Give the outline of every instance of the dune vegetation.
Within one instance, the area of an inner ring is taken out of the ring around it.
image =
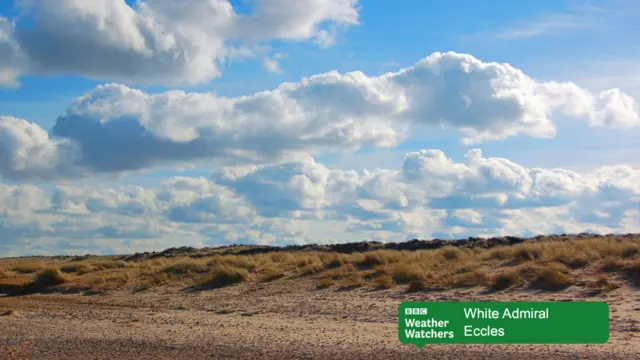
[[[503,291],[516,288],[527,288],[545,291],[559,291],[571,286],[579,286],[593,292],[610,291],[623,285],[640,286],[640,241],[634,237],[613,236],[574,238],[558,241],[528,241],[514,245],[497,246],[493,248],[444,246],[438,249],[413,251],[383,249],[363,252],[343,253],[328,251],[279,251],[248,255],[224,254],[196,257],[183,256],[161,257],[125,261],[125,257],[86,257],[81,259],[33,258],[1,259],[0,264],[0,288],[15,293],[50,291],[102,291],[117,290],[146,291],[159,287],[193,288],[208,290],[245,282],[266,283],[276,281],[297,281],[311,279],[315,290],[353,290],[361,288],[380,290],[401,288],[405,291],[428,291],[476,287],[491,291]]]

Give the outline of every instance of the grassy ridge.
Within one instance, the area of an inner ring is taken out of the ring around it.
[[[524,287],[549,291],[561,290],[574,284],[596,292],[612,290],[626,282],[634,286],[640,286],[640,241],[634,237],[607,236],[588,238],[566,238],[561,241],[534,241],[488,248],[472,247],[446,246],[431,250],[374,250],[363,252],[342,253],[310,250],[266,252],[249,255],[215,255],[194,257],[184,256],[159,257],[125,261],[120,258],[93,258],[81,260],[29,259],[4,259],[0,265],[0,289],[18,289],[24,292],[35,292],[53,289],[107,291],[113,289],[147,290],[154,287],[174,285],[207,289],[217,288],[243,282],[269,282],[281,279],[298,279],[302,277],[313,279],[318,289],[354,289],[364,287],[375,289],[387,289],[401,286],[410,291],[433,290],[472,287],[481,287],[491,290],[504,290],[516,287]]]

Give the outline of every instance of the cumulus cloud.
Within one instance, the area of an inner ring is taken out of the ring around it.
[[[230,162],[263,163],[294,157],[301,153],[312,153],[329,149],[355,149],[363,146],[390,147],[398,144],[402,134],[383,116],[398,104],[385,98],[384,89],[358,84],[342,87],[341,82],[351,83],[350,76],[331,73],[307,79],[298,84],[284,84],[274,90],[236,98],[226,98],[207,93],[188,93],[176,91],[152,95],[120,85],[105,85],[78,99],[56,123],[52,133],[76,144],[84,166],[99,172],[113,172],[139,169],[159,164],[209,158]]]
[[[521,71],[507,64],[485,63],[469,55],[450,53],[435,53],[409,68],[384,76],[402,87],[409,105],[405,112],[415,121],[423,123],[444,123],[462,129],[465,143],[473,143],[486,139],[498,139],[520,134],[542,137],[553,137],[557,129],[551,119],[561,116],[575,117],[586,121],[593,125],[618,125],[637,126],[640,122],[637,102],[615,88],[596,95],[571,83],[539,82],[527,76]]]
[[[471,149],[465,156],[465,162],[456,163],[439,150],[424,150],[407,154],[403,167],[402,178],[416,186],[429,198],[429,207],[448,209],[483,208],[489,209],[498,208],[507,208],[557,206],[597,192],[598,181],[566,169],[551,169],[527,168],[503,158],[485,158],[479,149]]]
[[[153,239],[162,239],[163,246],[182,245],[186,236],[201,244],[255,243],[270,244],[347,241],[369,239],[398,241],[410,238],[456,238],[470,236],[515,235],[529,236],[541,233],[580,232],[587,231],[602,233],[636,231],[640,212],[640,170],[624,165],[606,167],[587,173],[579,173],[564,169],[527,168],[503,158],[486,157],[477,149],[471,149],[463,159],[455,161],[439,150],[428,149],[408,154],[399,168],[355,171],[328,168],[310,158],[283,164],[275,164],[223,170],[209,177],[173,177],[156,187],[121,186],[110,188],[59,184],[52,189],[30,185],[0,185],[0,235],[4,239],[0,251],[10,251],[38,239],[49,239],[51,246],[60,246],[61,239],[85,244],[81,252],[97,246],[100,251],[113,251],[113,245],[136,248],[142,242],[153,249]]]
[[[638,170],[625,166],[600,169],[592,173],[582,174],[564,169],[527,168],[503,158],[485,158],[478,149],[472,149],[465,157],[464,162],[455,162],[439,150],[424,150],[408,154],[400,170],[380,169],[361,173],[328,168],[309,159],[291,164],[262,166],[238,176],[219,174],[213,178],[215,182],[230,188],[249,202],[262,217],[287,217],[295,213],[320,214],[323,220],[333,219],[348,222],[351,232],[374,231],[407,234],[422,237],[436,236],[451,237],[470,235],[510,234],[529,235],[544,232],[570,232],[582,227],[601,232],[626,229],[640,202],[640,189],[637,185]],[[304,183],[306,191],[300,193],[298,183]]]
[[[330,201],[327,197],[326,191],[330,170],[323,165],[317,163],[310,157],[301,162],[261,167],[243,176],[230,178],[222,174],[215,177],[216,183],[230,187],[237,194],[245,197],[257,210],[262,216],[271,217],[285,216],[290,212],[295,211],[320,209]]]
[[[256,0],[254,11],[247,14],[238,14],[228,0],[195,0],[186,2],[173,0],[148,0],[129,5],[123,0],[102,0],[88,1],[66,0],[17,0],[20,15],[15,25],[0,17],[0,84],[14,84],[19,73],[74,74],[113,81],[153,84],[198,83],[207,81],[220,75],[219,63],[237,57],[239,49],[253,47],[262,42],[278,39],[293,41],[313,41],[324,46],[333,42],[337,28],[358,24],[357,0],[299,0],[294,7],[288,1],[272,0]]]
[[[636,126],[640,123],[640,109],[635,99],[615,88],[602,91],[598,94],[594,94],[571,83],[561,83],[550,82],[542,84],[541,88],[552,108],[562,115],[586,120],[589,125],[595,127],[599,127],[606,126],[616,128],[625,128]]]
[[[48,133],[35,123],[9,116],[0,116],[0,176],[19,179],[24,178],[47,179],[58,177],[74,177],[83,175],[82,165],[74,163],[79,153],[74,143],[68,140],[51,138]]]
[[[219,224],[236,223],[245,221],[249,223],[255,218],[255,211],[246,201],[228,189],[203,178],[176,177],[165,181],[162,191],[158,195],[160,199],[168,204],[165,213],[170,220],[185,223],[214,223]]]
[[[332,72],[312,76],[297,83],[284,83],[275,89],[233,98],[220,97],[210,93],[189,93],[178,91],[150,94],[118,84],[101,85],[75,101],[64,115],[58,118],[52,133],[58,137],[54,141],[36,125],[22,122],[20,127],[29,127],[28,135],[20,136],[20,146],[51,148],[43,153],[52,156],[61,149],[66,150],[57,163],[70,164],[97,172],[115,172],[145,168],[161,164],[180,163],[206,158],[229,162],[250,164],[271,163],[329,150],[352,150],[364,147],[390,148],[398,145],[412,128],[414,136],[419,125],[446,125],[461,132],[463,142],[470,143],[519,135],[550,137],[555,134],[555,118],[574,117],[594,126],[637,126],[640,120],[636,101],[615,89],[595,95],[570,83],[537,82],[507,64],[484,63],[468,55],[452,53],[435,53],[406,69],[376,77],[357,72],[343,74]],[[29,177],[28,166],[8,166],[6,160],[0,168],[0,174],[10,177]],[[4,157],[19,158],[17,144]],[[16,129],[3,128],[5,133],[16,133]],[[516,172],[521,170],[512,168],[499,171]]]
[[[446,228],[477,229],[490,233],[507,229],[512,232],[517,226],[508,225],[523,214],[545,214],[548,222],[557,221],[547,227],[589,223],[593,228],[616,229],[637,209],[640,199],[640,188],[637,181],[640,171],[627,166],[606,167],[589,174],[582,174],[564,169],[527,168],[503,158],[485,158],[478,149],[468,151],[464,162],[455,162],[439,150],[423,150],[407,155],[401,170],[378,170],[359,173],[335,169],[331,170],[311,159],[291,164],[260,167],[242,176],[232,178],[222,175],[214,177],[216,182],[231,188],[255,207],[259,214],[266,216],[285,216],[293,211],[321,212],[323,218],[350,221],[353,229],[381,230],[415,234],[436,234]],[[301,193],[295,184],[305,183],[305,192]]]
[[[51,205],[41,189],[35,186],[31,185],[11,186],[3,184],[0,184],[0,214],[5,217],[23,217],[36,211],[48,208]]]
[[[303,40],[310,39],[319,44],[325,46],[331,45],[335,39],[336,25],[346,26],[358,24],[359,17],[357,5],[358,0],[301,0],[296,2],[295,6],[291,6],[291,2],[287,0],[255,0],[255,12],[251,15],[242,17],[237,24],[237,31],[244,37],[257,39],[274,38],[289,40]],[[323,26],[328,23],[332,23],[331,27]]]

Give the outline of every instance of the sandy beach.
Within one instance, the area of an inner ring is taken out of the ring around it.
[[[177,288],[166,287],[138,293],[125,291],[102,294],[36,294],[0,298],[0,358],[7,359],[404,359],[411,358],[446,359],[640,359],[640,293],[629,287],[623,287],[601,296],[589,297],[580,289],[572,287],[556,294],[516,290],[502,293],[484,294],[477,289],[454,290],[438,292],[408,293],[402,289],[337,291],[331,289],[317,290],[309,279],[281,279],[266,284],[248,283],[207,291],[187,291]],[[601,300],[609,303],[611,310],[611,337],[606,345],[448,345],[426,346],[421,352],[413,346],[400,343],[397,333],[397,305],[403,301],[448,301],[453,300],[491,300],[548,301]]]

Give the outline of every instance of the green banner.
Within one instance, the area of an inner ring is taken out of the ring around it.
[[[398,329],[400,341],[407,344],[414,344],[420,348],[428,344],[595,344],[606,343],[609,338],[609,308],[607,303],[601,302],[402,302],[399,307]]]

